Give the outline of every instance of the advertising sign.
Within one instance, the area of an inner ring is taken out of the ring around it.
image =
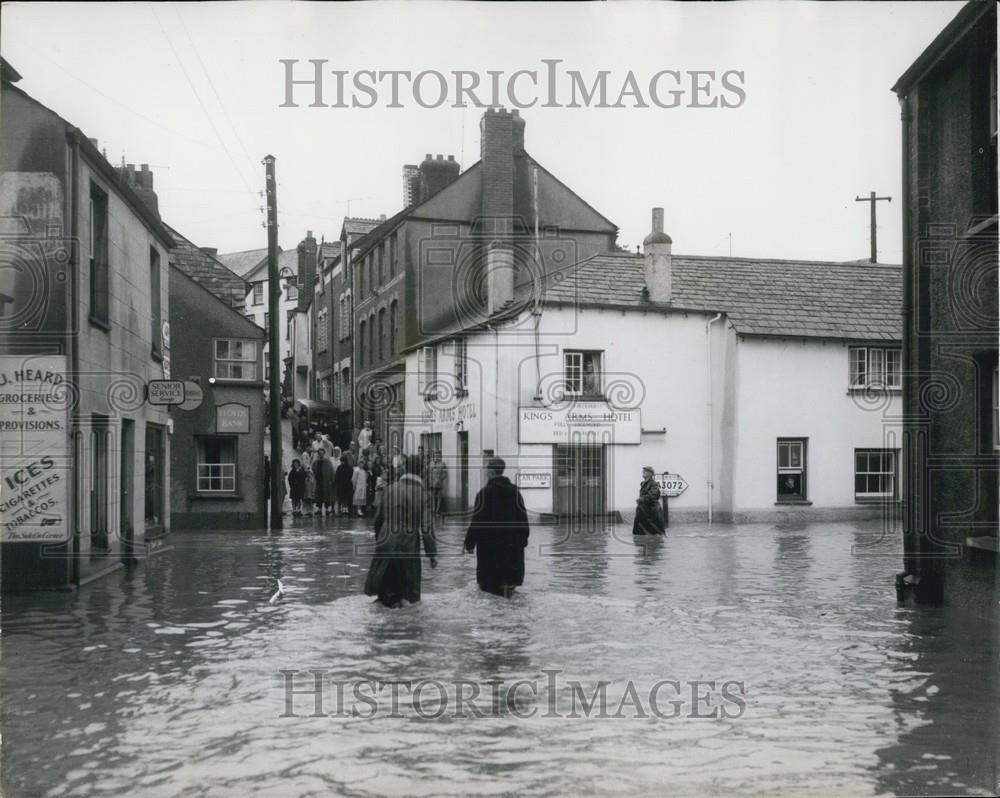
[[[624,444],[636,445],[641,443],[641,411],[637,408],[624,410],[610,407],[605,401],[582,401],[547,407],[519,407],[519,443],[571,444],[576,433],[596,433],[597,439],[593,443]]]
[[[0,499],[0,539],[4,542],[65,542],[69,537],[67,498],[69,470],[67,423],[67,407],[72,393],[66,383],[66,357],[61,355],[0,355]]]
[[[200,384],[192,380],[184,381],[185,395],[185,399],[179,406],[181,410],[189,411],[194,410],[201,406],[204,396],[203,390]]]
[[[185,385],[183,381],[175,380],[153,380],[148,383],[148,400],[151,405],[178,405],[184,402],[185,398]]]

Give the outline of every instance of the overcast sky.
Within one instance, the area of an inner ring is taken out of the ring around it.
[[[893,83],[961,8],[961,3],[509,4],[371,2],[345,5],[275,2],[188,4],[4,4],[0,50],[23,77],[18,86],[99,141],[111,162],[151,163],[163,218],[197,244],[229,251],[267,246],[260,212],[264,154],[277,156],[280,244],[292,248],[308,230],[336,239],[344,215],[392,214],[402,208],[401,167],[431,153],[454,154],[465,169],[479,158],[478,108],[420,108],[407,91],[394,109],[385,83],[374,108],[311,108],[311,88],[295,88],[299,108],[285,108],[284,67],[278,59],[300,59],[298,77],[311,75],[308,59],[327,59],[326,70],[363,70],[473,70],[487,82],[486,71],[545,70],[542,59],[562,59],[561,70],[578,70],[588,82],[607,69],[611,105],[631,70],[641,88],[662,70],[742,71],[745,100],[736,108],[689,108],[690,90],[679,108],[551,108],[526,108],[526,148],[545,167],[621,228],[619,242],[634,248],[649,230],[649,208],[662,205],[676,253],[716,255],[735,255],[841,260],[866,258],[869,251],[868,205],[853,201],[870,190],[894,197],[891,205],[879,203],[879,260],[900,262],[900,128]],[[334,103],[336,83],[328,77],[324,100]]]

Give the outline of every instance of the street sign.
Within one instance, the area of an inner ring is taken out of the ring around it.
[[[189,411],[194,410],[201,406],[204,396],[201,386],[196,382],[189,380],[184,382],[185,394],[185,399],[179,406],[181,410]]]
[[[175,380],[153,380],[147,384],[147,395],[150,405],[181,405],[185,400],[185,386],[183,381]]]
[[[688,484],[680,475],[665,472],[656,475],[656,482],[657,480],[662,495],[669,497],[674,497],[678,496],[686,490]]]

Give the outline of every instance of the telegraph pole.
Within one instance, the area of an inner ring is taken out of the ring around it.
[[[268,336],[270,377],[268,381],[270,413],[270,530],[281,530],[283,526],[282,509],[283,478],[280,392],[279,307],[278,234],[275,169],[275,158],[271,154],[264,157],[266,184],[266,220],[268,243],[268,299],[269,315]]]
[[[876,205],[877,201],[886,201],[891,202],[891,197],[877,197],[876,192],[871,191],[869,197],[864,198],[860,197],[856,197],[856,202],[866,202],[870,203],[870,263],[877,263],[876,235]]]

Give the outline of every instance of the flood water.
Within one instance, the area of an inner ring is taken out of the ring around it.
[[[633,539],[626,526],[593,531],[533,526],[524,587],[509,601],[477,591],[474,557],[460,554],[461,527],[444,527],[438,569],[424,563],[423,603],[392,612],[360,594],[368,562],[367,520],[308,519],[279,534],[245,532],[174,533],[172,550],[73,592],[7,596],[3,608],[3,794],[7,796],[731,795],[994,794],[997,786],[997,668],[990,624],[943,611],[897,608],[893,580],[901,564],[899,537],[872,525],[673,527],[667,539]],[[440,683],[415,697],[402,688],[394,712],[383,683],[376,711],[351,691],[374,680]],[[483,685],[482,712],[458,711],[457,680]],[[605,681],[608,711],[573,709],[577,691],[589,696]],[[314,684],[310,669],[324,672],[323,717],[315,717],[315,694],[296,693]],[[490,682],[532,682],[494,703]],[[663,679],[678,683],[659,694],[660,713],[650,712],[649,693]],[[724,681],[743,703],[718,699]],[[640,706],[621,704],[632,682]],[[707,697],[700,706],[692,699],[691,682]],[[280,577],[286,595],[269,603]]]

